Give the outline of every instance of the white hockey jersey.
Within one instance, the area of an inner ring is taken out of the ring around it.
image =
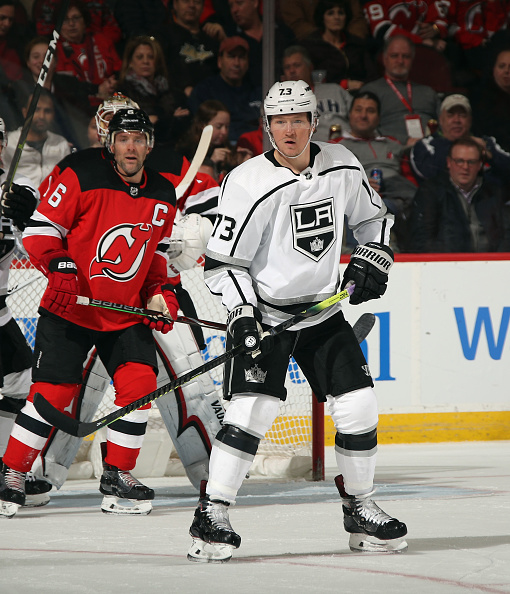
[[[273,326],[308,307],[337,293],[341,282],[339,271],[344,221],[344,215],[358,242],[364,244],[371,241],[388,244],[393,215],[389,214],[380,196],[371,189],[362,166],[352,153],[342,145],[312,142],[310,165],[298,175],[277,163],[271,151],[251,159],[234,169],[224,180],[220,193],[219,211],[206,253],[205,280],[211,292],[222,297],[223,304],[230,310],[239,304],[248,303],[258,306],[263,315],[263,321]],[[338,304],[293,327],[294,330],[319,323],[334,314],[340,308]]]

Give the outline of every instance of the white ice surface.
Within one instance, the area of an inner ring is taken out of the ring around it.
[[[246,479],[237,504],[230,512],[231,522],[244,541],[231,562],[222,565],[196,564],[185,560],[190,541],[188,533],[198,494],[184,478],[146,479],[146,483],[157,489],[153,514],[142,517],[112,517],[101,514],[97,481],[68,481],[45,508],[21,510],[12,520],[0,519],[0,594],[152,593],[251,594],[337,592],[347,594],[397,594],[510,593],[510,441],[380,446],[376,479],[378,493],[374,498],[385,511],[407,522],[409,550],[403,554],[359,554],[348,551],[348,536],[343,530],[340,502],[332,480],[336,473],[333,449],[327,447],[325,483],[291,482]]]

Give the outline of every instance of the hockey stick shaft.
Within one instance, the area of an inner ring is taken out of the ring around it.
[[[32,98],[27,110],[27,114],[21,131],[17,146],[12,159],[6,179],[2,189],[2,195],[0,201],[0,215],[2,211],[2,204],[5,193],[9,191],[12,185],[26,141],[41,92],[49,72],[57,47],[57,43],[60,37],[60,31],[68,8],[69,0],[65,0],[62,3],[55,28],[48,46],[38,79],[32,94]]]
[[[193,181],[208,152],[213,132],[213,125],[207,125],[203,129],[199,143],[189,168],[183,178],[177,186],[175,190],[177,200],[179,200],[185,193]]]
[[[88,298],[83,296],[77,296],[77,303],[79,305],[90,306],[142,316],[149,316],[164,317],[161,311],[124,305],[101,300]],[[196,325],[218,330],[222,331],[226,331],[227,325],[217,322],[184,316],[179,316],[173,321],[175,322],[184,323],[190,325]]]
[[[198,376],[219,366],[245,351],[244,345],[239,345],[232,349],[162,386],[156,390],[109,414],[95,421],[83,422],[68,416],[54,407],[39,393],[34,394],[34,405],[37,411],[48,423],[65,432],[78,437],[84,437],[93,433],[101,428],[110,424],[139,408],[176,389]],[[271,329],[270,333],[274,336],[297,324],[306,318],[316,315],[329,307],[350,296],[354,289],[354,284],[347,289],[295,315]]]

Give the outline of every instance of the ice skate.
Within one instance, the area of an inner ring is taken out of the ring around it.
[[[12,518],[17,512],[20,507],[24,505],[25,501],[25,479],[26,473],[17,471],[0,462],[0,517]]]
[[[24,507],[41,507],[48,504],[50,500],[49,492],[52,488],[52,484],[46,480],[38,478],[31,472],[26,473],[25,488],[25,495],[26,493]]]
[[[202,481],[199,503],[194,516],[190,531],[193,541],[187,555],[188,560],[196,562],[221,563],[229,561],[232,556],[232,550],[239,547],[241,543],[241,537],[233,531],[228,515],[228,503],[222,501],[210,500],[205,493],[205,481]]]
[[[350,533],[349,546],[352,551],[373,552],[403,552],[409,548],[404,537],[407,533],[407,528],[405,524],[390,516],[380,509],[370,497],[371,493],[358,496],[350,496],[345,491],[342,475],[338,475],[334,480],[342,498],[345,530]]]
[[[154,490],[144,485],[130,474],[130,472],[121,470],[114,466],[103,463],[103,473],[100,480],[100,491],[104,496],[101,506],[102,513],[107,513],[125,515],[148,515],[152,510],[152,504],[151,502],[154,498]]]

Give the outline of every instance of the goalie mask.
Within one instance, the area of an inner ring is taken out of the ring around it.
[[[138,109],[139,105],[128,97],[120,93],[115,93],[114,95],[106,99],[99,107],[96,113],[95,118],[98,137],[102,145],[105,145],[108,130],[109,122],[112,116],[121,109],[130,108],[134,108]]]
[[[287,81],[275,83],[269,90],[264,100],[264,114],[263,118],[265,127],[272,145],[279,152],[286,158],[297,158],[305,151],[318,124],[318,120],[317,101],[315,95],[310,87],[306,82],[300,80],[298,81]],[[296,113],[309,113],[311,125],[310,136],[308,142],[303,150],[300,154],[293,157],[289,157],[283,153],[277,148],[270,126],[271,117],[279,115],[288,115]]]
[[[152,149],[154,145],[154,127],[146,113],[142,109],[131,108],[120,110],[115,113],[109,123],[106,139],[106,146],[110,153],[113,153],[112,148],[115,139],[115,135],[120,132],[140,132],[145,134],[147,141],[147,146]]]

